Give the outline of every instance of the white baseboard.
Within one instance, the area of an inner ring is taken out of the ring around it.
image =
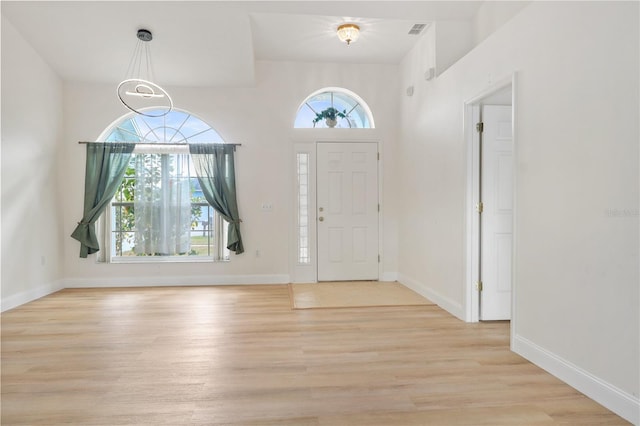
[[[48,295],[56,292],[64,288],[64,280],[58,280],[53,282],[44,284],[32,289],[21,292],[17,294],[6,297],[3,296],[0,303],[1,313],[24,304]]]
[[[290,276],[285,274],[280,275],[211,275],[189,276],[172,276],[122,277],[76,278],[64,280],[65,288],[96,288],[119,287],[143,287],[166,286],[201,286],[216,285],[267,284],[285,284],[290,282]]]
[[[433,289],[420,282],[402,274],[399,274],[398,279],[399,282],[433,302],[451,314],[464,321],[465,316],[463,306],[447,297],[442,295]]]
[[[552,353],[523,337],[515,335],[510,348],[515,352],[571,386],[618,415],[636,425],[640,425],[640,402],[639,398],[621,390],[584,370],[568,361]]]
[[[393,282],[398,281],[398,273],[396,272],[383,272],[380,277],[380,281],[385,282]]]

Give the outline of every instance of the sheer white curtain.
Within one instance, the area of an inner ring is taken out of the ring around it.
[[[174,255],[185,254],[190,251],[191,210],[190,197],[189,160],[188,154],[146,154],[136,154],[136,187],[134,201],[136,237],[134,251],[138,255]]]

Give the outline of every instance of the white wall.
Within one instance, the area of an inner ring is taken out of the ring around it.
[[[435,32],[436,66],[436,74],[439,75],[445,71],[458,60],[468,53],[474,46],[473,41],[472,24],[467,21],[438,21],[428,29]]]
[[[237,151],[237,182],[243,238],[246,252],[225,263],[153,264],[97,264],[92,256],[85,260],[78,257],[79,243],[68,237],[81,216],[85,160],[84,147],[77,144],[78,140],[93,140],[111,123],[126,112],[116,98],[113,86],[75,83],[65,85],[65,133],[63,145],[65,160],[62,166],[66,188],[64,192],[64,256],[66,284],[71,286],[244,283],[288,282],[290,278],[290,235],[293,230],[292,181],[295,177],[293,173],[293,143],[313,133],[313,129],[293,131],[293,122],[300,103],[313,91],[329,86],[344,87],[355,92],[367,102],[373,111],[377,127],[376,131],[365,131],[366,137],[381,140],[387,165],[383,171],[386,205],[384,216],[385,230],[382,243],[386,253],[384,269],[394,276],[396,272],[396,196],[393,165],[393,149],[397,134],[398,66],[324,64],[275,62],[257,62],[257,86],[249,88],[198,88],[168,87],[176,106],[194,113],[215,128],[226,141],[241,143]],[[323,131],[323,139],[336,137],[341,129]],[[273,212],[264,212],[259,208],[264,201],[273,204]]]
[[[530,1],[517,0],[519,1],[483,1],[476,13],[472,23],[472,29],[473,45],[476,46],[503,25],[511,19],[524,8],[532,2]]]
[[[61,287],[62,269],[61,251],[62,245],[61,226],[62,222],[58,188],[58,146],[62,124],[61,104],[62,100],[62,85],[57,76],[7,20],[2,17],[2,163],[1,167],[2,179],[2,275],[1,280],[2,310],[6,310],[56,290]]]
[[[427,31],[431,33],[422,39],[431,39],[436,53],[436,74],[439,75],[446,71],[447,69],[516,15],[531,2],[523,0],[511,1],[482,1],[473,19],[469,21],[451,21],[445,20],[434,22]]]
[[[516,101],[516,234],[514,349],[628,419],[640,423],[638,397],[640,392],[639,349],[639,177],[638,173],[639,61],[638,2],[534,2],[432,82],[416,81],[410,64],[420,63],[421,50],[414,49],[402,63],[403,87],[415,84],[415,95],[402,101],[402,133],[399,150],[400,185],[406,188],[402,202],[399,259],[400,279],[430,295],[457,316],[463,317],[465,210],[466,153],[463,126],[463,104],[499,80],[517,72]]]

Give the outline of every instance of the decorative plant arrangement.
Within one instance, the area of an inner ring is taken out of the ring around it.
[[[316,116],[313,121],[315,127],[316,124],[324,118],[327,126],[333,128],[337,123],[337,118],[346,118],[346,110],[340,111],[332,107],[329,107],[319,113],[316,113]]]

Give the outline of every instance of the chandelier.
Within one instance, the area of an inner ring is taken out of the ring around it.
[[[150,117],[161,117],[169,113],[173,107],[173,101],[167,92],[156,83],[153,82],[154,78],[150,52],[149,43],[153,38],[152,34],[149,30],[143,29],[138,29],[137,34],[138,40],[128,67],[126,77],[117,87],[117,95],[122,104],[130,110],[138,114]],[[145,112],[144,110],[150,107],[154,107],[153,112]]]

